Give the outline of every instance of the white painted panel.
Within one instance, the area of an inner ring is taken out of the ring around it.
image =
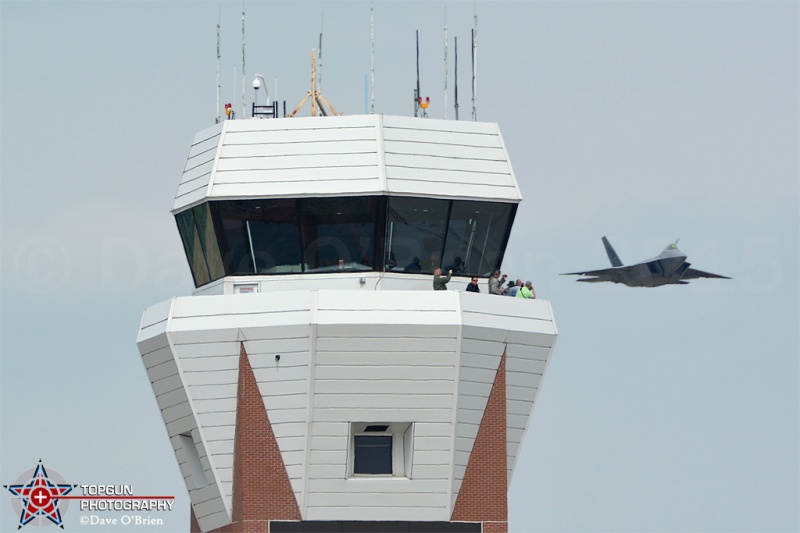
[[[235,413],[224,412],[222,413],[198,413],[198,419],[203,427],[228,426],[235,426]]]
[[[431,143],[427,142],[384,140],[384,151],[388,154],[422,155],[446,158],[475,159],[502,161],[506,161],[506,152],[499,146],[472,146],[460,144]]]
[[[230,131],[225,136],[224,145],[251,144],[294,143],[313,144],[324,141],[343,141],[376,140],[375,127],[365,127],[361,128],[340,128],[327,130],[317,129],[290,131],[258,132]]]
[[[161,379],[157,380],[153,382],[153,392],[157,395],[172,391],[183,387],[183,382],[181,381],[181,377],[177,374]]]
[[[529,400],[519,400],[507,399],[507,415],[520,415],[529,416],[532,408],[533,402]]]
[[[275,396],[290,395],[304,393],[307,391],[307,383],[305,379],[300,380],[286,381],[287,380],[276,381],[268,383],[259,383],[259,389],[263,397],[264,396]]]
[[[376,153],[378,147],[376,139],[369,140],[327,140],[318,142],[288,143],[230,144],[225,145],[220,152],[219,159],[231,158],[264,157],[279,157],[318,154],[343,154]]]
[[[383,322],[353,323],[335,322],[331,324],[320,322],[318,326],[319,336],[351,338],[368,337],[372,338],[379,337],[390,338],[394,343],[397,338],[411,337],[419,339],[431,338],[432,342],[437,338],[448,338],[451,342],[452,350],[456,349],[456,339],[458,332],[456,324],[447,324],[441,323],[433,325],[423,324],[406,325],[409,331],[402,329],[396,324],[387,324]],[[330,318],[334,318],[335,314],[329,312]]]
[[[413,467],[413,479],[417,479],[421,480],[426,479],[449,479],[450,468],[449,465],[415,465]]]
[[[182,402],[182,403],[166,408],[162,410],[162,416],[165,422],[168,423],[190,415],[192,414],[190,407],[188,402]]]
[[[309,373],[308,366],[282,366],[283,360],[276,362],[274,356],[270,356],[272,362],[271,366],[262,366],[252,369],[256,379],[259,383],[282,381],[287,382],[295,382],[299,381],[304,382],[308,377]],[[265,390],[269,391],[269,387],[265,387]]]
[[[478,148],[483,147],[499,148],[502,146],[499,138],[495,135],[489,135],[478,133],[463,133],[447,131],[435,131],[431,130],[384,128],[383,132],[384,138],[384,142],[391,144],[393,142],[414,142],[425,143],[435,145],[445,145],[450,144],[459,146],[474,147]]]
[[[505,345],[502,343],[465,338],[462,341],[462,352],[470,353],[491,355],[498,358],[505,352]],[[496,370],[499,365],[499,359],[497,359],[497,363],[492,368]]]
[[[348,367],[326,366],[318,365],[316,369],[316,379],[321,380],[327,379],[344,380],[356,380],[363,379],[372,380],[377,379],[389,380],[393,379],[404,380],[443,380],[454,379],[454,367],[431,367],[417,368],[402,366],[376,366]]]
[[[179,389],[159,395],[156,398],[158,405],[161,410],[174,406],[182,402],[187,401],[187,396],[183,388],[179,388]]]
[[[403,179],[398,175],[401,170],[397,167],[392,167],[393,179],[386,182],[390,195],[422,197],[462,199],[472,200],[479,198],[494,201],[501,201],[516,202],[520,200],[517,188],[487,183],[480,184],[460,183],[457,188],[450,187],[443,189],[439,181],[429,182],[419,180]],[[387,175],[391,169],[387,168]]]
[[[222,385],[218,384],[213,384],[209,385],[189,385],[189,392],[194,401],[201,400],[228,399],[237,397],[238,384],[226,384]]]
[[[414,451],[449,450],[451,445],[451,439],[449,436],[431,437],[421,437],[415,436],[414,441]]]
[[[235,396],[230,398],[226,398],[206,400],[195,400],[193,403],[198,412],[224,412],[235,411],[236,407],[236,400]]]
[[[397,176],[396,172],[388,173],[389,167],[401,167],[415,169],[448,170],[460,171],[465,173],[486,174],[510,174],[510,167],[506,161],[475,159],[448,158],[414,154],[414,155],[386,153],[385,158],[387,169],[387,178]],[[512,185],[510,178],[503,184]]]
[[[471,453],[474,443],[475,437],[457,437],[455,441],[455,450],[461,452]]]
[[[286,422],[298,422],[306,419],[306,412],[305,407],[297,409],[272,409],[268,411],[269,421],[278,424]]]
[[[357,496],[373,494],[394,494],[404,498],[411,498],[415,495],[422,495],[445,494],[448,485],[439,480],[412,480],[405,478],[381,477],[373,477],[357,477],[346,479],[309,479],[309,493],[316,493],[316,498],[321,498],[323,494],[334,495],[338,493],[338,497]],[[329,498],[330,503],[335,498]],[[400,505],[402,500],[398,500]],[[344,505],[349,505],[345,501]],[[366,506],[371,506],[368,502]]]
[[[446,409],[452,407],[453,400],[452,395],[420,394],[409,391],[406,395],[380,394],[315,394],[315,408],[345,408],[365,406],[372,408],[389,408],[400,406],[407,408],[435,408]]]
[[[454,464],[460,465],[466,467],[468,464],[470,453],[462,451],[455,451],[453,455],[454,459]]]
[[[314,409],[314,421],[328,422],[362,420],[379,420],[383,422],[406,422],[410,421],[419,422],[449,422],[451,415],[451,409],[405,409],[401,408],[391,409],[372,409],[363,408],[359,409]]]
[[[379,379],[355,381],[347,379],[339,380],[318,380],[315,384],[315,394],[334,394],[355,393],[368,395],[373,394],[406,394],[412,390],[417,394],[443,394],[452,395],[454,387],[453,379],[445,380],[421,380]],[[451,400],[453,396],[448,396]]]
[[[456,426],[456,437],[462,437],[474,439],[477,435],[480,425],[478,424],[473,424],[461,421],[459,421]]]
[[[217,188],[225,190],[223,186],[237,185],[254,187],[260,184],[267,184],[273,187],[277,186],[292,187],[296,189],[304,188],[308,194],[309,182],[314,182],[314,187],[324,186],[327,181],[341,193],[347,192],[349,184],[357,186],[368,187],[375,193],[382,192],[383,188],[380,183],[378,166],[372,164],[359,166],[352,164],[333,167],[310,167],[273,169],[269,168],[251,169],[219,169],[215,175],[214,186],[212,190],[212,196],[218,195]]]
[[[166,321],[169,315],[172,304],[172,299],[169,299],[147,308],[143,313],[140,326],[142,330],[154,324]],[[150,336],[151,335],[144,335],[140,331],[137,342]]]
[[[339,507],[309,506],[304,519],[309,521],[320,520],[332,521],[337,520],[382,521],[449,521],[448,508],[412,506],[414,507],[403,507],[391,505],[384,507],[361,507],[357,508]]]
[[[434,450],[429,450],[425,451],[415,450],[414,452],[413,465],[445,465],[450,463],[450,451]]]
[[[347,468],[345,464],[333,465],[320,465],[312,464],[309,468],[309,478],[318,480],[325,479],[345,479],[347,475]]]
[[[519,429],[525,429],[529,420],[529,416],[525,415],[515,414],[507,414],[507,427]]]
[[[205,427],[203,430],[203,435],[205,442],[209,442],[227,440],[234,440],[235,426],[231,425],[232,426],[225,426]]]
[[[356,167],[363,166],[377,166],[378,162],[377,155],[374,151],[370,153],[338,153],[316,154],[310,153],[294,155],[285,155],[281,157],[245,157],[218,159],[217,166],[217,172],[232,171],[253,170],[312,168]],[[489,162],[476,162],[487,166]]]
[[[349,440],[348,435],[341,435],[339,436],[313,436],[311,439],[311,448],[315,450],[345,450],[348,448]]]
[[[507,372],[518,372],[543,375],[546,365],[546,361],[539,359],[524,359],[517,356],[520,354],[515,352],[516,357],[507,357],[506,362],[506,366]],[[535,351],[539,351],[544,352],[545,356],[550,349],[538,347],[530,347],[527,353],[533,357]]]
[[[311,294],[307,291],[292,291],[282,294],[242,294],[219,296],[185,297],[175,299],[173,309],[173,319],[206,315],[213,316],[219,316],[229,314],[238,314],[279,313],[286,311],[292,311],[309,310],[311,305]]]
[[[471,353],[464,350],[462,343],[461,363],[462,367],[471,367],[489,369],[496,371],[499,365],[500,357],[499,355],[488,355],[481,353]]]
[[[248,354],[251,358],[260,354],[277,354],[298,353],[308,355],[311,346],[309,337],[306,336],[302,337],[285,338],[267,339],[250,339],[245,342],[245,347]],[[310,360],[310,356],[303,362],[307,364]],[[285,363],[282,359],[281,364]]]
[[[358,366],[378,363],[388,365],[405,365],[417,367],[432,366],[455,366],[456,357],[454,353],[432,352],[423,353],[403,352],[387,352],[379,351],[376,345],[376,350],[372,352],[353,353],[347,352],[344,358],[341,352],[316,351],[316,363],[324,365],[337,364],[343,366],[353,365]]]
[[[460,371],[459,377],[461,381],[466,381],[482,383],[493,383],[496,375],[496,370],[490,369],[467,367],[462,367]]]
[[[234,459],[233,454],[218,454],[212,456],[212,460],[213,464],[220,468],[233,468]]]
[[[349,423],[326,423],[316,422],[312,424],[311,434],[315,436],[332,436],[349,435]]]
[[[346,464],[347,458],[347,449],[335,450],[316,450],[312,449],[309,453],[309,464],[320,464],[337,465]]]
[[[465,422],[470,424],[479,425],[481,422],[483,417],[484,411],[479,410],[463,409],[459,409],[458,412],[457,419],[459,423]]]
[[[193,385],[197,385],[234,384],[238,383],[238,370],[230,370],[226,371],[206,372],[188,372],[184,373],[185,379]]]
[[[154,350],[142,356],[143,362],[146,368],[149,368],[164,363],[173,359],[172,351],[168,345]]]
[[[166,328],[166,321],[153,324],[139,331],[137,342],[137,347],[140,354],[145,355],[169,345],[168,344],[167,337],[165,332]]]
[[[531,388],[535,389],[538,388],[542,375],[540,374],[533,374],[518,372],[507,372],[506,382],[507,386],[518,387]]]
[[[216,342],[200,344],[193,344],[173,343],[176,356],[181,359],[209,357],[230,356],[234,356],[238,359],[240,352],[240,343],[232,340],[227,342]]]
[[[475,396],[460,394],[458,401],[458,409],[467,409],[483,411],[485,410],[488,399],[488,396]]]
[[[167,433],[172,436],[190,432],[198,427],[193,416],[189,415],[189,416],[184,417],[166,424]]]
[[[239,365],[239,353],[235,355],[204,357],[186,357],[181,359],[181,367],[186,372],[214,372],[224,370],[237,370]],[[203,345],[194,345],[198,347]]]
[[[506,385],[506,391],[507,399],[518,400],[527,400],[532,401],[535,399],[538,389],[535,385],[524,387]],[[538,379],[537,384],[538,386]]]
[[[174,361],[172,360],[150,367],[146,368],[148,376],[151,382],[152,383],[158,380],[175,375],[178,373],[177,367]]]
[[[208,183],[208,179],[213,169],[213,157],[205,157],[193,159],[188,161],[181,178],[181,183],[176,194],[177,197],[184,192],[194,188],[201,182]]]
[[[200,154],[214,151],[218,148],[220,136],[218,132],[208,137],[196,138],[195,139],[186,159],[190,159]]]
[[[276,438],[278,444],[281,452],[287,452],[304,451],[306,439],[303,437],[284,437],[280,438]]]
[[[359,310],[347,311],[343,310],[331,311],[320,310],[318,314],[319,324],[356,324],[360,325],[391,324],[400,331],[411,328],[407,326],[419,323],[456,326],[458,318],[455,313],[448,311],[415,310],[411,311],[379,311]],[[451,334],[456,331],[453,327]],[[363,326],[362,331],[367,330]]]
[[[268,411],[286,409],[305,409],[307,405],[307,393],[303,393],[288,395],[266,395],[262,394],[266,406]]]
[[[426,423],[418,422],[414,424],[414,432],[415,438],[419,437],[440,436],[449,436],[451,429],[451,423]]]
[[[319,335],[317,339],[317,353],[345,351],[352,354],[360,352],[365,352],[372,354],[379,348],[383,354],[395,352],[400,353],[422,352],[439,354],[443,353],[450,354],[454,352],[456,348],[455,338],[421,338],[407,337],[393,338],[389,344],[385,338],[351,338],[329,337]]]
[[[268,183],[220,183],[213,186],[210,197],[217,198],[254,198],[271,197],[275,198],[304,196],[309,197],[349,196],[379,194],[383,192],[379,180],[372,178],[358,180],[318,181],[314,183],[313,193],[308,193],[308,182]]]
[[[463,192],[458,188],[462,185],[469,185],[478,186],[487,185],[495,187],[497,191],[505,191],[502,199],[514,203],[519,202],[519,196],[511,175],[508,171],[484,172],[447,168],[430,168],[422,165],[426,163],[421,161],[418,166],[386,166],[388,189],[394,191],[396,185],[402,186],[402,182],[421,182],[431,188],[435,187],[438,191],[440,196],[446,192],[448,196],[461,197]]]
[[[485,381],[487,382],[478,382],[462,381],[459,386],[460,395],[489,397],[492,388],[493,382]]]

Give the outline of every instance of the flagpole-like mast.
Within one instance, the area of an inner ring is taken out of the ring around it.
[[[478,23],[477,2],[475,2],[474,21],[472,52],[472,117],[473,121],[477,121],[476,102],[476,83],[477,61],[477,40],[478,32],[477,27]]]
[[[375,114],[374,105],[374,5],[371,1],[370,10],[371,41],[371,74],[370,97],[370,114]]]
[[[246,118],[246,82],[245,59],[245,17],[244,0],[243,0],[242,17],[242,85],[242,119]]]
[[[216,80],[217,84],[216,89],[216,123],[219,123],[221,119],[220,114],[220,93],[221,89],[220,76],[220,32],[221,12],[221,8],[220,6],[218,16],[218,22],[216,26],[216,36],[217,40],[216,57]]]
[[[459,121],[458,107],[459,109],[458,98],[458,68],[457,41],[457,35],[454,38],[454,56],[455,66],[454,79],[454,97],[455,119]]]
[[[444,15],[444,90],[443,88],[444,96],[443,104],[444,114],[444,119],[447,120],[447,86],[448,64],[448,38],[446,18],[446,8],[445,6]]]
[[[323,60],[322,56],[323,52],[323,42],[324,20],[324,12],[321,19],[321,27],[319,37],[319,55],[318,59],[319,63],[317,75],[317,90],[321,92],[322,78],[322,72]]]

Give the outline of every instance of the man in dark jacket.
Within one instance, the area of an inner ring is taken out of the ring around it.
[[[451,280],[452,270],[449,271],[447,276],[442,276],[442,272],[441,268],[437,268],[434,270],[433,285],[433,290],[447,290],[446,284]]]
[[[471,292],[480,293],[480,291],[478,283],[478,279],[477,277],[473,277],[470,283],[467,285],[466,290],[467,292]]]

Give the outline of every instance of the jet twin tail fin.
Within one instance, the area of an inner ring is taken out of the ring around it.
[[[619,257],[610,243],[604,235],[602,239],[604,245],[608,256],[612,266],[616,267],[623,266],[623,264]]]

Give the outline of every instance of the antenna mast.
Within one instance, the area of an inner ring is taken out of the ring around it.
[[[245,94],[246,86],[245,59],[245,19],[244,0],[243,0],[242,21],[242,118],[246,118],[246,92]]]
[[[417,76],[416,81],[416,88],[414,98],[414,116],[417,117],[419,116],[420,102],[420,90],[419,67],[419,47],[418,30],[416,30],[416,72]]]
[[[455,101],[454,105],[455,111],[455,119],[457,120],[459,119],[458,112],[458,106],[459,108],[458,99],[458,88],[457,84],[458,78],[457,73],[458,75],[457,64],[458,66],[457,57],[458,59],[457,50],[457,36],[454,37],[455,59],[454,57],[455,63],[455,76],[454,74],[455,82]]]
[[[473,36],[472,49],[472,117],[473,121],[477,121],[476,102],[476,80],[477,58],[477,36],[478,32],[477,27],[478,20],[477,9],[477,2],[475,3]]]
[[[370,114],[374,114],[374,5],[371,1],[370,8],[371,39],[371,75],[370,98]]]
[[[218,22],[216,26],[216,36],[217,40],[216,57],[216,80],[217,84],[216,91],[216,106],[215,123],[219,123],[221,119],[220,116],[220,92],[221,88],[220,79],[220,32],[221,10],[220,6],[218,14]]]
[[[342,114],[335,110],[319,91],[316,84],[316,65],[315,50],[311,49],[311,88],[292,113],[286,116],[288,119],[294,117],[301,107],[310,99],[312,108],[311,114],[312,118],[316,116],[316,109],[318,105],[320,112],[323,116],[328,116],[329,113],[338,116]]]
[[[324,20],[324,12],[321,16],[321,27],[319,37],[319,62],[317,80],[317,88],[321,91],[322,73],[322,68],[323,62],[322,58],[323,50],[323,42]]]
[[[444,102],[443,106],[444,112],[444,119],[447,120],[447,85],[448,63],[448,39],[446,17],[446,6],[444,12],[445,17],[444,24],[444,92]]]

